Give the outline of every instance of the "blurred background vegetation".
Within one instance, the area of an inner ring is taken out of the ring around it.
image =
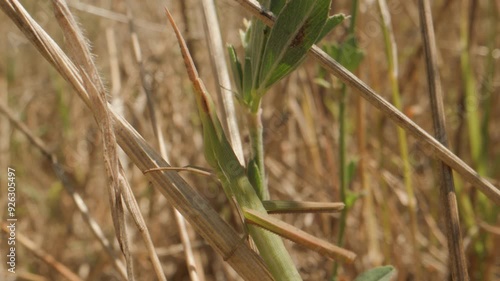
[[[416,205],[418,261],[412,256],[410,216],[396,126],[352,91],[347,89],[345,113],[346,122],[345,153],[348,166],[348,198],[352,205],[347,215],[344,246],[359,255],[355,263],[340,265],[339,280],[350,280],[361,272],[380,264],[393,264],[398,270],[397,280],[414,280],[418,269],[421,280],[445,280],[449,279],[447,250],[434,161],[424,154],[413,138],[407,138]],[[500,179],[500,100],[498,95],[500,80],[499,2],[494,0],[464,1],[439,0],[432,2],[450,149],[498,187]],[[66,169],[76,190],[83,198],[108,238],[115,241],[109,208],[99,131],[91,114],[69,86],[43,58],[4,14],[0,14],[0,99],[46,146]],[[333,78],[326,75],[314,61],[307,59],[299,69],[272,88],[263,101],[265,160],[271,198],[307,201],[340,201],[339,182],[339,102],[341,98],[341,84]],[[168,5],[182,30],[203,80],[214,97],[218,87],[207,48],[203,16],[199,0],[174,1],[129,1],[142,51],[146,83],[152,92],[161,116],[170,162],[174,166],[194,165],[207,168],[203,155],[201,130],[190,83],[187,78],[175,37],[167,25],[163,7]],[[5,217],[5,171],[10,167],[16,168],[18,232],[76,273],[84,280],[120,280],[100,245],[84,223],[73,202],[54,173],[49,160],[2,115],[0,119],[1,217]],[[139,69],[134,57],[125,1],[68,1],[92,45],[95,59],[117,108],[145,139],[155,144]],[[398,54],[398,80],[404,113],[429,132],[433,132],[417,7],[415,1],[388,0]],[[455,177],[465,246],[471,280],[500,280],[500,220],[498,206],[481,197],[474,188]],[[168,203],[146,180],[141,171],[124,159],[126,172],[149,227],[168,280],[189,280],[180,241]],[[354,73],[390,101],[392,92],[380,16],[375,1],[360,1],[355,33],[365,57]],[[304,280],[327,280],[332,274],[333,262],[303,247],[285,241]],[[336,243],[339,232],[339,215],[324,214],[288,215],[279,218],[317,236]],[[224,41],[240,48],[239,30],[244,28],[243,19],[251,17],[236,1],[218,0],[217,7]],[[240,229],[239,223],[220,187],[213,179],[185,172],[182,176],[202,193],[225,219]],[[21,280],[64,280],[56,271],[23,246],[18,246],[17,277]],[[203,261],[206,280],[236,280],[236,276],[200,237],[192,233],[194,247]],[[50,1],[22,1],[28,11],[60,45],[64,47],[64,39],[54,18]],[[130,226],[137,280],[153,280],[154,275],[136,227]],[[346,41],[349,23],[348,19],[321,42],[321,46]],[[332,1],[332,12],[350,14],[351,1]],[[245,153],[249,152],[245,120],[239,120]],[[479,119],[478,131],[471,130],[470,116]],[[472,96],[467,94],[466,81],[472,81]],[[470,58],[464,67],[464,51]]]

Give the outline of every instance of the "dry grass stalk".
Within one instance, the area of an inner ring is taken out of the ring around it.
[[[70,195],[82,216],[85,222],[89,227],[94,235],[98,240],[112,261],[115,268],[124,280],[127,278],[126,270],[124,265],[117,255],[108,239],[106,238],[102,229],[90,213],[88,208],[83,199],[73,186],[73,184],[62,165],[58,161],[55,155],[50,152],[50,151],[42,140],[31,133],[30,129],[23,123],[15,117],[13,113],[9,111],[3,103],[0,103],[0,113],[7,117],[6,120],[10,121],[17,129],[21,131],[36,148],[42,152],[42,153],[52,164],[54,171],[66,190]]]
[[[84,87],[89,94],[90,99],[95,120],[99,126],[103,139],[104,162],[108,179],[108,192],[110,203],[110,209],[119,244],[126,259],[128,280],[135,280],[133,270],[132,254],[130,255],[121,190],[119,186],[120,177],[125,178],[125,176],[120,174],[120,165],[118,157],[116,137],[115,136],[112,123],[108,109],[106,97],[106,92],[97,69],[91,55],[88,44],[71,13],[64,0],[53,0],[54,13],[68,43],[70,57],[75,62],[80,71]]]
[[[175,172],[165,172],[163,173],[148,173],[147,176],[162,193],[184,216],[221,256],[246,280],[273,280],[259,256],[244,244],[234,229],[221,219],[217,213],[201,195],[190,186]],[[40,52],[70,84],[88,107],[92,107],[89,96],[82,83],[82,78],[73,63],[59,47],[25,10],[19,3],[11,1],[0,1],[0,7],[11,19]],[[111,110],[110,112],[118,143],[140,170],[169,166],[167,162],[158,155],[136,131],[121,117],[117,115]]]
[[[129,29],[135,57],[137,65],[139,69],[140,79],[143,91],[145,93],[147,100],[147,105],[156,141],[160,151],[161,156],[168,161],[168,156],[163,133],[162,131],[161,118],[157,118],[157,111],[155,107],[155,98],[151,89],[151,85],[147,81],[146,72],[142,57],[142,53],[137,33],[135,29],[135,22],[132,13],[130,1],[127,1],[127,15],[129,22]],[[172,207],[171,209],[174,214],[181,239],[185,249],[184,253],[186,258],[186,264],[192,281],[204,280],[202,267],[200,263],[196,264],[197,259],[191,245],[187,226],[184,219],[180,213]],[[162,273],[157,277],[161,280],[165,280],[164,274],[157,256],[155,253],[154,258],[155,269]]]
[[[107,19],[122,23],[128,23],[129,21],[127,15],[104,9],[100,7],[78,1],[71,1],[67,4],[72,8]],[[136,20],[136,26],[141,28],[141,29],[153,31],[160,33],[166,33],[164,26],[160,24],[153,23],[149,21],[141,20]]]
[[[467,269],[467,264],[461,235],[457,201],[452,172],[450,167],[439,161],[437,165],[440,178],[440,200],[444,213],[444,219],[446,226],[447,242],[450,260],[451,271],[453,280],[469,280]],[[441,142],[444,146],[448,147],[448,139],[446,129],[445,116],[441,83],[437,61],[437,52],[435,40],[431,7],[428,0],[419,0],[419,7],[422,35],[424,43],[425,55],[427,70],[427,74],[433,119],[434,128],[436,139]]]
[[[68,280],[73,281],[83,281],[79,276],[66,266],[62,263],[58,261],[51,255],[39,247],[31,240],[22,234],[18,232],[16,236],[17,241],[21,244],[50,267],[52,267],[55,271],[59,273],[63,276]],[[11,232],[7,228],[7,224],[3,222],[2,226],[2,230],[7,233]]]
[[[235,110],[233,99],[233,93],[231,87],[231,82],[227,65],[225,58],[225,49],[223,46],[223,42],[216,12],[215,5],[213,0],[202,0],[202,5],[206,24],[204,25],[206,29],[208,45],[211,56],[212,68],[214,69],[213,74],[218,82],[220,87],[216,87],[218,96],[222,106],[221,115],[221,119],[224,129],[233,149],[241,165],[245,164],[241,138],[239,131]]]
[[[93,202],[100,202],[101,191],[96,189],[96,185],[91,185],[93,181],[98,181],[102,187],[102,179],[107,178],[103,175],[102,162],[98,153],[100,149],[94,150],[94,140],[86,140],[89,130],[78,130],[74,135],[73,128],[55,127],[59,125],[66,125],[74,120],[80,129],[89,126],[92,134],[93,121],[88,111],[75,99],[70,95],[65,95],[65,92],[72,93],[72,89],[63,84],[55,72],[46,71],[48,67],[40,59],[36,52],[32,52],[31,46],[26,46],[27,40],[19,36],[16,28],[12,27],[7,17],[4,17],[3,27],[9,37],[8,47],[14,47],[3,53],[4,57],[9,60],[5,68],[0,67],[0,72],[5,73],[5,81],[9,81],[7,89],[9,93],[5,92],[6,104],[18,109],[19,113],[32,128],[37,130],[35,134],[46,140],[49,147],[54,148],[53,152],[68,159],[67,164],[77,169],[73,173],[78,172],[80,176],[84,176],[84,182],[79,181],[78,187],[84,187],[94,195],[99,194],[100,196],[92,199]],[[298,101],[300,107],[303,96],[297,94],[297,86],[303,84],[302,73],[309,72],[321,75],[313,59],[300,68],[299,73],[275,88],[266,102],[272,103],[264,109],[264,122],[266,127],[271,129],[271,134],[268,135],[270,152],[265,163],[269,165],[269,178],[271,186],[276,187],[272,192],[272,197],[312,200],[321,200],[329,197],[337,179],[335,173],[328,173],[336,168],[337,163],[327,155],[323,155],[323,166],[325,170],[317,178],[313,169],[303,169],[310,165],[312,159],[305,148],[310,144],[304,144],[304,135],[297,125],[302,120],[296,120],[295,115],[290,113],[289,103]],[[392,194],[382,194],[379,184],[371,184],[373,188],[373,195],[375,199],[374,214],[380,217],[382,206],[387,201],[388,213],[395,214],[389,218],[387,230],[393,233],[394,237],[382,238],[379,231],[371,232],[367,220],[361,217],[359,212],[366,204],[360,200],[356,201],[350,221],[356,226],[348,228],[349,246],[363,258],[358,260],[355,264],[343,267],[340,277],[349,279],[361,271],[370,267],[367,256],[369,252],[366,242],[369,233],[378,235],[376,243],[385,243],[384,263],[394,263],[400,271],[400,278],[408,277],[412,267],[409,260],[407,245],[395,237],[408,239],[410,230],[406,229],[400,231],[402,224],[408,223],[408,219],[400,212],[406,201],[400,201]],[[436,214],[437,208],[442,205],[436,195],[437,189],[433,188],[437,179],[432,177],[434,166],[430,165],[431,161],[414,150],[411,155],[415,157],[414,176],[419,189],[417,193],[421,214],[425,216],[425,222],[421,220],[419,227],[424,237],[418,237],[426,270],[423,274],[430,280],[443,280],[449,274],[446,241],[446,237],[440,232],[445,232],[445,224],[433,225],[432,215]],[[185,118],[184,112],[190,112],[191,99],[183,99],[182,92],[174,90],[157,104],[163,109],[167,109],[164,113],[169,119],[168,127],[173,126],[177,127],[174,134],[166,136],[176,150],[171,152],[179,154],[171,157],[182,166],[191,163],[197,165],[203,165],[203,158],[199,155],[200,139],[199,131],[195,130],[197,118]],[[145,33],[140,33],[141,44],[143,44],[144,56],[146,65],[155,69],[155,82],[165,82],[157,85],[159,90],[163,92],[186,86],[186,79],[182,75],[185,71],[179,71],[179,60],[172,51],[173,41],[163,38],[156,38],[157,33],[142,29]],[[54,183],[56,187],[60,186],[49,170],[48,174],[42,165],[47,161],[43,158],[37,157],[38,153],[31,154],[32,147],[18,132],[7,129],[6,134],[1,136],[10,142],[7,154],[3,154],[0,161],[16,166],[21,169],[20,176],[39,191],[42,187],[31,177],[23,177],[23,171],[26,167],[21,165],[38,164],[36,169],[30,169],[30,173],[35,174],[45,181],[44,187]],[[120,73],[127,85],[120,92],[126,103],[132,102],[136,108],[146,100],[140,95],[138,99],[136,94],[141,85],[136,78],[136,68],[127,44],[123,45],[124,41],[128,43],[126,26],[110,22],[117,33],[117,41],[124,50],[119,50],[120,56]],[[361,44],[369,44],[368,57],[365,61],[373,67],[363,67],[356,75],[364,80],[380,93],[384,93],[384,87],[377,83],[387,77],[387,73],[377,63],[378,55],[381,50],[374,47],[377,36],[368,33],[373,36],[362,39]],[[309,280],[322,280],[326,278],[317,278],[320,274],[324,276],[329,274],[328,270],[330,261],[319,257],[313,253],[307,254],[296,247],[292,247],[291,253],[296,261],[303,277]],[[295,216],[287,215],[283,217],[289,222],[293,221],[296,225],[326,236],[335,234],[336,220],[336,215],[319,215]],[[367,144],[367,176],[377,178],[380,173],[375,160],[376,156],[370,153],[371,148],[377,150],[379,142],[388,141],[393,145],[392,136],[386,132],[388,123],[384,122],[385,125],[375,127],[369,126],[366,131],[369,142]],[[396,36],[403,39],[402,44],[411,42],[411,49],[415,50],[419,44],[420,38],[412,36],[411,38],[404,37],[410,29],[414,32],[416,25],[416,5],[404,2],[399,3],[405,8],[391,6],[391,11],[395,16],[399,13],[411,13],[414,24],[408,24],[408,19],[403,17],[393,17],[403,24],[395,26]],[[454,84],[457,74],[445,67],[442,72],[443,80],[443,86],[451,90],[445,97],[446,104],[451,104],[447,111],[450,133],[461,131],[455,125],[460,121],[453,118],[462,116],[465,112],[450,112],[454,107],[456,100],[453,94],[457,89]],[[318,116],[314,116],[316,133],[320,135],[320,142],[319,148],[326,152],[336,145],[336,137],[329,126],[337,126],[334,112],[333,115]],[[95,43],[95,52],[100,58],[104,71],[108,67],[106,53],[102,48],[103,40],[99,35],[103,30],[96,28],[100,25],[109,23],[109,19],[102,19],[83,13],[82,21],[89,30],[88,35]],[[427,106],[428,100],[423,97],[417,98],[419,92],[426,93],[425,78],[422,73],[417,73],[414,78],[405,81],[408,91],[407,102],[416,103],[415,108],[419,109]],[[153,202],[150,196],[150,188],[138,170],[132,165],[123,165],[127,170],[127,176],[133,180],[134,191],[140,196],[147,196],[141,199],[141,203]],[[455,42],[452,37],[450,41],[447,32],[443,31],[435,36],[447,40],[438,40],[439,48],[446,51],[441,54],[446,62],[455,61],[454,51],[457,44],[450,46],[449,42]],[[473,67],[476,71],[483,61],[483,46],[477,44],[482,44],[486,34],[482,32],[478,32],[471,45],[471,55],[476,57]],[[239,16],[242,10],[232,5],[220,5],[219,9],[224,13],[221,24],[239,25],[241,19],[233,16],[226,16],[229,10]],[[134,10],[138,17],[147,15],[150,21],[161,21],[165,18],[154,10],[156,6],[151,3]],[[167,223],[172,223],[173,216],[165,209],[149,208],[151,222],[158,226],[166,219],[171,219]],[[332,98],[324,95],[324,91],[316,86],[311,89],[319,114]],[[473,231],[490,235],[488,228],[477,228],[473,216],[466,217],[462,213],[462,220],[470,219],[471,224],[464,229],[471,231],[464,234],[466,244],[477,236],[471,235]],[[46,239],[52,237],[71,242],[80,243],[84,241],[75,236],[54,232],[55,228],[51,226],[44,234]],[[498,118],[498,112],[492,111],[490,133],[491,143],[485,146],[493,152],[498,150],[495,144],[499,131],[494,126],[494,120]],[[423,114],[418,109],[412,119],[425,128],[432,128],[430,114]],[[96,253],[95,248],[87,248],[85,252],[80,252],[73,258],[80,258],[76,262],[83,261],[82,270],[92,263],[86,259],[87,254],[95,255],[101,251],[98,246]],[[400,159],[389,146],[380,150],[380,154],[387,159],[386,164],[391,165]],[[218,279],[224,274],[221,269],[222,259],[215,259],[221,261],[215,264],[204,266],[209,268],[211,275]],[[218,206],[223,196],[214,189],[209,190],[205,188],[202,192],[206,195],[208,190],[211,203]],[[141,132],[146,116],[135,112],[130,122]],[[50,33],[60,39],[58,27],[54,29],[53,20],[46,22],[42,20],[38,22]],[[207,182],[206,178],[188,175],[193,182],[202,182],[191,186],[204,188],[204,183],[208,183],[210,188],[215,188],[215,184],[211,181]],[[36,18],[44,14],[44,1],[33,4],[26,4],[28,10],[36,8]],[[179,270],[183,268],[182,261],[166,257],[164,266],[170,275],[172,262],[179,265]],[[35,220],[40,224],[49,223],[53,216],[49,217],[37,214],[32,214],[27,217]],[[463,150],[465,145],[462,133],[460,144],[458,139],[450,141],[453,147],[462,146],[462,150],[457,155],[468,157],[468,152]],[[366,19],[359,30],[360,34],[367,32],[368,24],[373,13],[369,11],[362,12]],[[278,113],[288,115],[285,125],[279,130],[275,130]],[[34,258],[27,256],[23,264],[37,266],[42,270],[45,265]],[[352,186],[354,192],[362,192],[359,174],[354,174]],[[371,106],[367,108],[368,124],[373,124],[371,117],[376,116],[382,116]],[[146,259],[146,247],[135,248],[134,256],[139,255],[137,259]],[[225,35],[231,43],[237,41],[234,27],[229,29]],[[91,267],[91,275],[104,274],[103,269],[110,268],[108,266]],[[201,58],[200,63],[202,74],[209,67],[207,56]],[[401,53],[402,65],[409,69],[413,67],[412,63],[405,60],[407,53]],[[400,171],[397,167],[389,166],[387,172],[398,178]],[[67,116],[57,114],[59,109],[68,107],[71,111],[71,115]],[[106,7],[110,10],[124,10],[124,6],[114,3]],[[40,97],[39,93],[47,93],[43,98],[35,99],[35,103],[28,106],[26,101],[36,96]],[[449,11],[442,23],[456,20],[456,16]],[[207,247],[201,249],[208,257],[212,258],[217,255]],[[177,235],[166,238],[160,236],[159,245],[171,239],[178,239]],[[61,254],[50,253],[65,263],[60,254],[68,255],[68,249],[64,249]],[[499,100],[493,96],[489,107],[493,108],[497,105]],[[47,210],[52,211],[52,206],[42,205],[37,207],[42,211]],[[80,218],[78,214],[71,216],[71,223],[78,223]],[[473,265],[468,269],[471,274],[477,274],[478,268]],[[11,34],[15,34],[22,42],[11,42]],[[63,212],[64,215],[72,214],[75,208],[70,203],[68,212]],[[495,154],[488,155],[488,163],[494,164]],[[467,184],[463,195],[469,192],[474,194],[476,190],[470,190]],[[51,126],[47,132],[45,127],[48,122],[54,122],[55,126]],[[349,152],[355,153],[356,149],[351,143],[348,148]],[[17,153],[18,144],[28,153]],[[25,234],[24,229],[38,229],[32,225],[24,225],[23,230]],[[340,4],[335,8],[346,9],[349,4]],[[85,141],[91,150],[86,147],[75,147]],[[149,143],[156,144],[149,138],[147,128],[145,136]],[[395,186],[397,190],[401,190],[401,181],[397,181]],[[165,200],[157,197],[156,203],[165,204]],[[53,245],[45,244],[44,248],[48,251],[50,247],[58,249]],[[480,17],[476,24],[484,24],[484,17]],[[478,14],[483,15],[488,11],[479,8]],[[142,267],[151,268],[148,263],[138,263]],[[494,255],[493,246],[485,249]],[[359,163],[356,156],[352,154],[354,164]],[[22,201],[27,195],[23,189],[21,195]],[[492,80],[493,84],[491,89],[493,90],[499,85]],[[489,264],[494,266],[494,261],[488,261],[480,264]],[[381,138],[372,137],[374,132],[380,134]],[[51,102],[57,98],[57,103],[47,103],[47,97]],[[493,184],[498,187],[500,183],[491,179]],[[6,161],[9,154],[17,156]],[[299,108],[302,119],[305,110]],[[312,264],[307,264],[314,259],[319,262]],[[494,165],[489,165],[491,170],[497,170]],[[11,75],[9,71],[12,66],[15,70]],[[362,135],[356,135],[355,139],[362,139]],[[70,218],[67,215],[63,219],[69,222]],[[335,32],[335,38],[343,32]],[[45,193],[42,194],[39,199],[45,199]],[[25,161],[37,161],[40,163],[29,163]],[[187,274],[182,272],[176,270],[176,274]],[[30,67],[25,67],[26,62],[30,62]],[[34,115],[43,117],[34,120]],[[175,108],[171,110],[169,106],[173,104]],[[160,231],[156,226],[152,231]],[[73,162],[75,153],[78,158]],[[141,188],[149,193],[140,192]],[[468,252],[472,256],[477,257],[474,253]],[[167,29],[163,26],[163,35]],[[51,274],[46,271],[39,274]],[[62,194],[62,199],[69,197]],[[104,219],[109,220],[109,213]],[[154,275],[150,269],[149,276]],[[203,49],[199,54],[207,52]],[[51,84],[55,80],[58,85]],[[160,211],[152,213],[152,209]],[[94,239],[90,236],[90,243]],[[75,164],[84,164],[76,167]],[[494,173],[488,175],[495,177]],[[168,63],[163,59],[168,58]],[[476,75],[481,75],[480,70]],[[106,211],[101,208],[96,210]],[[177,253],[177,258],[182,254]],[[76,142],[74,136],[78,136]],[[424,79],[413,79],[417,77]],[[490,220],[489,224],[494,225]],[[109,204],[99,204],[105,206]],[[420,67],[419,63],[416,68]]]

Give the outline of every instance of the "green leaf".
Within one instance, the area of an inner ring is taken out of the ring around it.
[[[243,104],[250,106],[252,102],[252,90],[253,84],[252,79],[252,75],[251,58],[249,57],[245,57],[244,68],[242,86]]]
[[[338,46],[333,44],[325,47],[325,51],[333,58],[349,70],[352,71],[359,67],[361,62],[364,57],[363,51],[358,47],[356,39],[351,36]]]
[[[350,161],[347,168],[347,184],[349,185],[352,181],[355,175],[355,174],[357,167],[357,163],[354,161]]]
[[[316,43],[320,41],[322,39],[334,28],[343,22],[347,17],[343,14],[337,14],[328,18],[320,34],[316,40]]]
[[[345,202],[345,207],[346,209],[350,209],[355,203],[362,195],[361,193],[351,192],[353,191],[347,190],[346,191],[346,198],[344,204]]]
[[[260,93],[276,82],[284,77],[297,67],[303,59],[320,34],[324,26],[327,19],[330,6],[330,0],[295,0],[287,3],[278,16],[267,41],[262,58],[262,65],[260,69],[257,85]]]
[[[270,11],[276,15],[279,14],[285,5],[287,1],[285,0],[272,0],[270,6]]]
[[[249,27],[250,36],[250,40],[245,51],[246,56],[250,57],[250,65],[247,67],[251,70],[250,75],[251,81],[253,82],[251,88],[255,88],[257,80],[256,78],[259,72],[260,66],[261,68],[262,56],[264,51],[264,47],[271,29],[263,23],[256,19],[254,19],[250,28]],[[247,66],[245,64],[245,69]]]
[[[227,46],[230,61],[231,71],[232,69],[233,78],[237,88],[237,92],[236,94],[237,98],[241,100],[242,98],[243,92],[242,94],[243,86],[243,71],[242,66],[237,56],[234,46],[230,45]]]
[[[392,277],[396,272],[395,268],[394,267],[389,265],[390,266],[383,266],[374,268],[363,273],[357,277],[354,281],[390,281]]]

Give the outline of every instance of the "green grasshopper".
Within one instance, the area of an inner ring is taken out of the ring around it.
[[[269,216],[263,202],[260,199],[246,174],[245,169],[238,160],[228,140],[225,135],[217,115],[214,103],[211,98],[198,74],[185,42],[170,13],[166,10],[167,16],[175,32],[187,70],[189,78],[193,84],[199,114],[203,129],[204,151],[204,156],[223,186],[224,192],[229,199],[234,198],[248,223],[246,227],[273,276],[277,280],[302,280],[299,275],[280,237],[271,232],[277,233],[298,242],[311,239],[295,228],[282,222],[277,223],[275,219]],[[355,254],[332,245],[326,246],[318,242],[301,242],[331,257],[342,258],[349,261],[354,260]],[[265,203],[267,205],[273,207],[279,212],[280,204]],[[318,208],[310,205],[307,210]],[[281,201],[281,205],[290,206],[282,201]]]

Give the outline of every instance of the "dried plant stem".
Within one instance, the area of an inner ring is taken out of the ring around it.
[[[229,226],[217,213],[203,197],[190,186],[175,172],[165,172],[161,173],[148,173],[147,176],[162,193],[184,216],[217,252],[246,280],[272,280],[271,276],[261,259],[248,245],[244,244],[234,229]],[[33,19],[17,1],[0,0],[0,7],[3,11],[18,27],[33,44],[47,61],[51,63],[62,76],[72,87],[86,105],[91,107],[89,96],[82,84],[82,78],[73,63],[45,31]],[[110,109],[116,135],[119,144],[131,159],[141,170],[169,166],[125,120]]]
[[[469,280],[465,255],[462,241],[456,195],[452,172],[450,167],[439,161],[437,165],[440,178],[440,205],[444,212],[444,219],[446,226],[446,230],[451,271],[453,280]],[[419,0],[419,10],[422,34],[424,45],[427,70],[427,74],[434,128],[436,139],[440,141],[444,146],[448,146],[448,139],[446,131],[445,115],[443,101],[440,76],[437,64],[437,54],[432,15],[430,4],[428,0]]]
[[[366,113],[364,101],[361,97],[358,97],[356,109],[357,120],[356,129],[358,137],[358,143],[357,143],[359,154],[358,170],[360,177],[360,182],[362,189],[367,194],[364,196],[363,213],[364,219],[366,222],[366,232],[368,239],[368,253],[369,261],[372,266],[379,266],[382,260],[382,256],[380,248],[380,244],[377,237],[379,230],[374,206],[374,202],[372,186],[369,179],[369,175],[367,171],[368,157],[366,150],[366,126],[365,113]]]
[[[62,0],[52,0],[55,16],[67,40],[70,55],[75,62],[77,67],[81,74],[82,84],[89,96],[93,115],[98,125],[103,138],[104,165],[106,173],[108,177],[108,183],[107,187],[110,205],[110,209],[117,238],[126,260],[128,280],[134,280],[133,263],[129,248],[123,203],[121,199],[121,191],[119,187],[120,165],[118,157],[116,140],[106,99],[106,93],[102,82],[88,47],[87,42],[67,6],[66,1]]]
[[[418,63],[423,53],[423,45],[420,43],[413,53],[407,61],[408,66],[404,71],[402,75],[400,75],[400,81],[408,81],[413,80],[419,65]],[[436,18],[434,22],[434,29],[437,30],[446,19],[445,13],[449,11],[449,5],[456,1],[450,0],[445,0],[443,4],[439,7]],[[410,83],[400,83],[401,92],[406,92],[406,85],[413,85]]]
[[[145,244],[158,280],[166,280],[165,275],[162,269],[161,264],[155,250],[152,240],[145,222],[131,188],[128,182],[124,177],[125,173],[122,167],[120,167],[120,185],[122,192],[123,199],[143,239]],[[123,102],[120,95],[121,83],[118,66],[117,54],[117,50],[115,42],[113,29],[109,28],[106,33],[108,41],[108,47],[110,54],[110,61],[112,81],[112,87],[111,91],[113,99],[112,103],[114,108],[120,113],[123,113]],[[127,160],[122,150],[120,150],[120,158],[122,163]]]
[[[131,5],[130,1],[127,1],[127,15],[129,22],[129,28],[136,62],[138,66],[142,88],[147,98],[147,105],[156,142],[160,150],[160,153],[163,158],[168,161],[168,156],[163,133],[161,129],[162,127],[161,118],[157,118],[157,112],[155,106],[154,96],[150,86],[146,78],[146,72],[142,57],[142,53],[137,33],[135,30],[135,24],[131,9]],[[174,214],[182,243],[184,247],[184,254],[186,258],[186,264],[190,277],[192,281],[205,280],[199,276],[203,276],[203,268],[201,264],[197,264],[195,254],[192,248],[187,224],[182,216],[175,208],[171,207],[171,210]],[[154,252],[154,247],[151,245],[150,249],[152,254],[151,256],[153,265],[157,274],[158,280],[166,280],[161,264],[158,257]],[[153,196],[150,198],[151,202],[155,202],[154,189],[153,191]],[[149,235],[147,235],[148,240],[145,241],[151,241]],[[143,226],[147,229],[146,225]]]
[[[476,171],[470,167],[458,157],[405,115],[379,95],[375,91],[333,59],[317,46],[313,46],[309,54],[316,60],[328,71],[333,74],[343,82],[357,90],[356,92],[374,106],[380,110],[391,120],[403,128],[420,142],[425,153],[444,162],[457,172],[468,182],[477,188],[496,204],[500,204],[500,190],[487,180],[479,176]],[[267,25],[272,26],[274,22],[274,16],[263,9],[259,3],[253,0],[235,0]]]
[[[8,118],[4,119],[10,121],[14,126],[16,128],[23,133],[34,146],[41,151],[44,156],[52,163],[53,169],[65,189],[70,195],[78,210],[81,214],[85,222],[89,227],[91,231],[98,240],[112,261],[116,269],[123,279],[126,280],[127,276],[124,264],[122,262],[118,257],[114,249],[95,219],[91,215],[88,208],[83,199],[75,190],[72,183],[63,167],[57,160],[56,156],[50,152],[45,143],[39,138],[32,134],[30,130],[27,126],[14,116],[3,103],[0,103],[0,112]]]
[[[39,258],[49,266],[59,273],[68,280],[73,281],[84,281],[77,274],[73,272],[66,266],[58,261],[51,255],[39,247],[31,240],[22,234],[17,231],[16,236],[17,241],[28,249],[32,253]],[[7,228],[7,224],[3,222],[2,226],[2,230],[7,233],[10,231]]]
[[[224,222],[210,204],[191,187],[175,172],[166,172],[162,173],[148,173],[148,177],[162,192],[167,198],[192,224],[197,230],[228,263],[246,280],[273,280],[268,270],[258,255],[249,248],[232,228]],[[0,1],[0,7],[32,42],[40,52],[59,72],[73,87],[86,105],[91,106],[88,94],[82,84],[82,78],[71,61],[47,34],[32,18],[18,2],[6,1]],[[117,115],[110,109],[119,144],[135,164],[142,170],[150,169],[168,165],[140,136],[126,121]]]
[[[2,118],[4,119],[0,119],[0,155],[3,155],[0,158],[0,170],[4,171],[8,169],[8,166],[11,160],[10,145],[10,134],[11,128],[9,120],[6,118]],[[7,81],[8,81],[3,73],[0,76],[0,93],[3,93],[0,96],[0,107],[8,107],[8,102],[9,96]],[[8,186],[8,181],[7,177],[0,177],[0,186]],[[7,206],[7,197],[3,196],[0,202],[3,206]],[[0,212],[0,216],[3,216],[4,212]],[[1,69],[0,72],[4,72]]]
[[[346,134],[346,113],[347,87],[343,82],[340,91],[339,112],[339,145],[338,149],[339,159],[339,179],[340,201],[346,202],[348,189],[348,170],[346,156]],[[348,206],[342,210],[339,222],[338,238],[337,243],[341,248],[344,244],[344,238],[346,230],[347,218],[347,214],[350,206]],[[338,275],[339,262],[335,262],[334,265],[331,280],[338,280]]]
[[[71,1],[67,4],[74,9],[90,14],[110,20],[117,22],[124,23],[128,23],[129,21],[127,15],[119,13],[96,6],[85,3],[81,1]],[[144,20],[136,20],[136,25],[142,29],[149,31],[152,31],[160,33],[164,33],[166,32],[163,25]]]
[[[155,103],[155,99],[150,85],[147,81],[147,74],[144,65],[142,57],[142,53],[139,41],[138,35],[135,29],[135,25],[130,5],[130,1],[127,1],[127,15],[129,22],[129,28],[133,51],[134,51],[134,57],[136,61],[139,72],[142,89],[147,99],[147,106],[153,129],[153,131],[158,148],[159,147],[161,155],[168,160],[166,148],[163,134],[161,130],[162,126],[161,122],[161,118],[158,118],[156,110],[154,105]]]
[[[273,280],[262,260],[252,249],[250,249],[232,228],[223,221],[213,208],[211,208],[208,202],[191,187],[174,171],[168,171],[161,173],[147,173],[148,178],[152,181],[177,209],[190,221],[192,225],[233,268],[246,280]],[[114,115],[118,140],[120,145],[136,165],[142,170],[169,166],[147,143],[127,122],[117,115]]]
[[[222,123],[234,151],[241,165],[245,164],[241,138],[238,126],[233,99],[233,94],[231,88],[231,83],[226,61],[225,58],[225,47],[224,49],[214,0],[202,0],[202,5],[206,23],[204,26],[206,29],[209,51],[211,55],[212,67],[214,70],[213,74],[218,82],[220,87],[216,87],[219,99],[222,105],[221,116]]]

